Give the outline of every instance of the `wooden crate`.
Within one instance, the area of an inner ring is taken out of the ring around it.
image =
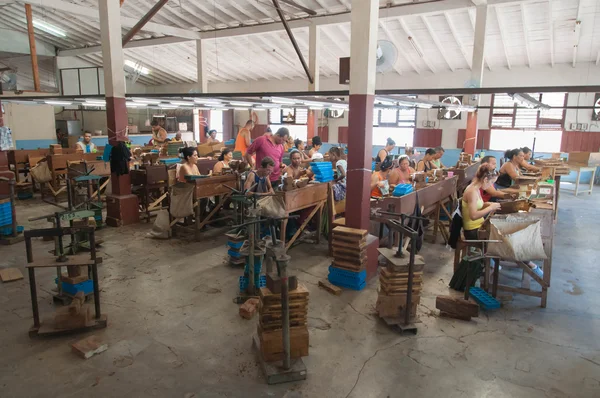
[[[260,343],[261,354],[266,362],[280,361],[283,360],[283,341],[282,330],[266,331],[259,324],[257,327],[257,331]],[[290,358],[298,358],[309,355],[309,335],[307,326],[290,327]]]

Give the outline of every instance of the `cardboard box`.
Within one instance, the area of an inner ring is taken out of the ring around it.
[[[600,166],[600,152],[570,152],[568,155],[568,163],[572,165],[589,166]]]

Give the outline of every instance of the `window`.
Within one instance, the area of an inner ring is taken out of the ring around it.
[[[404,147],[405,144],[412,148],[412,144],[413,145],[414,127],[406,127],[402,128],[398,127],[373,127],[373,140],[372,145],[385,146],[388,137],[392,138],[396,143],[396,147]]]
[[[217,130],[217,135],[216,139],[220,141],[223,141],[223,111],[219,110],[210,110],[210,123],[209,130],[213,129]]]
[[[275,109],[269,110],[269,124],[279,125],[284,124],[288,125],[291,124],[302,125],[306,125],[308,121],[308,109],[302,108],[283,108],[281,109]]]
[[[560,152],[562,136],[562,130],[527,130],[492,129],[490,137],[490,149],[495,150],[504,151],[508,149],[526,147],[533,148],[535,138],[535,152],[545,152],[549,153],[556,152]]]
[[[397,146],[402,146],[405,144],[412,147],[413,141],[414,129],[416,125],[416,108],[411,108],[402,109],[389,109],[375,108],[373,114],[373,145],[386,145],[387,137],[391,138],[395,141]]]
[[[492,101],[492,109],[490,113],[490,126],[493,128],[501,128],[514,129],[514,128],[547,130],[554,129],[562,129],[564,125],[565,109],[557,109],[541,110],[519,107],[508,94],[494,94]],[[560,106],[564,106],[566,102],[566,93],[529,93],[530,96],[552,107]]]
[[[271,124],[270,126],[274,134],[280,127],[285,127],[289,130],[290,134],[294,139],[298,138],[306,142],[307,140],[307,125],[301,125],[279,124]]]

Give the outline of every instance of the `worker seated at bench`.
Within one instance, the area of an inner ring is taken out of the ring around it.
[[[531,160],[531,158],[533,154],[531,149],[527,147],[520,148],[524,155],[523,161],[520,164],[521,169],[526,171],[529,172],[537,172],[541,171],[541,169],[537,167],[530,164]]]
[[[395,168],[390,172],[388,180],[389,180],[390,188],[391,189],[400,184],[411,184],[411,176],[416,172],[410,165],[410,158],[406,155],[402,155],[399,159],[399,167]]]
[[[334,201],[338,202],[344,200],[346,197],[346,183],[347,161],[342,158],[342,149],[338,147],[332,147],[329,151],[329,159],[335,166],[337,173],[336,177],[332,186],[334,197]]]
[[[224,148],[218,158],[218,161],[213,168],[213,175],[219,175],[226,171],[230,170],[230,163],[233,158],[233,151],[228,148]]]
[[[498,178],[495,186],[499,189],[507,188],[511,187],[518,178],[522,174],[520,169],[521,165],[524,161],[524,154],[521,149],[515,148],[517,149],[507,150],[504,155],[506,161],[505,162],[500,169]]]
[[[486,190],[495,183],[498,178],[498,173],[492,165],[487,163],[481,165],[470,185],[466,188],[461,201],[461,209],[463,224],[463,233],[466,240],[479,240],[479,236],[478,231],[483,225],[485,221],[484,217],[492,212],[500,209],[501,205],[497,203],[490,202],[484,203],[481,194],[481,190]],[[530,261],[526,263],[538,276],[543,277],[542,270],[534,263]]]
[[[302,166],[302,156],[300,151],[296,149],[293,149],[290,154],[290,158],[291,164],[284,169],[284,174],[287,174],[288,177],[292,177],[295,181],[302,177],[306,176],[310,178],[314,175],[310,169],[311,168],[306,168]]]
[[[177,177],[179,182],[186,182],[185,176],[190,175],[197,176],[201,175],[197,166],[198,156],[197,149],[193,147],[187,147],[180,149],[184,160],[185,161],[177,166]]]
[[[494,184],[485,189],[480,188],[480,194],[484,202],[495,202],[499,199],[507,199],[511,198],[511,195],[500,191],[496,189]],[[481,165],[488,164],[495,170],[497,166],[497,159],[493,156],[489,155],[482,158]]]
[[[274,193],[269,177],[272,173],[274,169],[275,163],[273,159],[267,156],[262,158],[260,166],[257,170],[253,170],[248,173],[244,187],[248,194],[270,194]]]
[[[79,149],[83,151],[85,153],[96,153],[97,151],[96,146],[92,141],[92,136],[90,132],[89,131],[85,131],[82,137],[83,139],[82,141],[78,141],[75,145],[75,149]]]

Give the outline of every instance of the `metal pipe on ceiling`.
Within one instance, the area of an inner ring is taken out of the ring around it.
[[[296,41],[294,36],[284,15],[280,7],[278,0],[272,0],[277,12],[284,27],[300,61],[307,76],[310,83],[314,83],[314,79],[306,62]]]
[[[122,46],[125,46],[155,15],[169,0],[159,0],[130,30],[126,33],[122,40]]]

